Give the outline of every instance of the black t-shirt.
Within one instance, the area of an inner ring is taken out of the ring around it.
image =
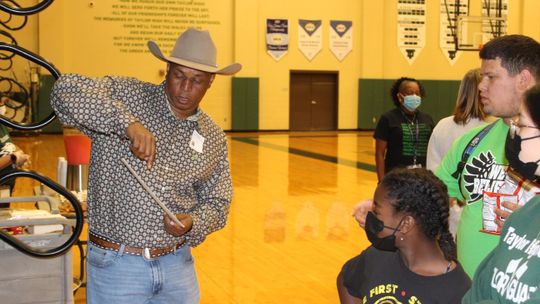
[[[417,111],[412,115],[406,115],[400,108],[396,108],[385,113],[381,116],[375,129],[374,138],[387,142],[387,149],[385,157],[385,173],[396,167],[404,167],[413,164],[414,156],[416,152],[416,163],[425,167],[428,142],[434,127],[433,119],[427,114]]]
[[[404,264],[398,252],[391,252],[378,250],[373,247],[369,247],[361,254],[348,261],[343,267],[342,273],[345,287],[351,295],[362,299],[363,303],[420,303],[427,304],[450,303],[460,303],[463,296],[470,287],[471,281],[459,263],[455,268],[447,273],[436,276],[421,276],[409,270]]]

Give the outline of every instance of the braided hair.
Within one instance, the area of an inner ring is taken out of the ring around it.
[[[457,256],[455,243],[449,229],[448,219],[449,217],[449,200],[447,188],[432,172],[422,168],[412,169],[396,168],[383,177],[381,185],[386,191],[386,197],[396,212],[402,212],[410,215],[416,220],[425,236],[431,240],[437,240],[442,251],[446,259],[451,260],[456,260]]]

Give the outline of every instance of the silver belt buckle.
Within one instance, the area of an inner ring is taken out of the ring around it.
[[[147,260],[153,260],[152,256],[151,258],[150,249],[148,248],[144,248],[143,253],[143,257]]]

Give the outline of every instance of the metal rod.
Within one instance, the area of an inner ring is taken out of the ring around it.
[[[185,228],[185,225],[181,222],[178,219],[175,214],[170,211],[163,203],[153,192],[146,184],[141,178],[131,167],[127,162],[125,159],[120,159],[123,163],[131,173],[137,180],[141,185],[159,205],[171,219],[174,222],[178,225],[183,228]]]

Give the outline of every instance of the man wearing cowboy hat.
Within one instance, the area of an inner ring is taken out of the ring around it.
[[[166,81],[158,85],[147,83],[131,78],[110,76],[102,78],[91,78],[74,74],[63,75],[56,82],[50,99],[61,122],[78,128],[92,138],[92,153],[89,173],[88,200],[89,240],[87,254],[87,303],[199,303],[199,290],[190,249],[204,241],[207,235],[225,226],[232,194],[232,189],[227,152],[226,138],[223,132],[198,106],[217,74],[231,75],[239,71],[242,65],[236,63],[221,69],[216,65],[216,49],[208,32],[190,28],[180,35],[169,57],[164,55],[152,40],[147,44],[153,55],[167,63]],[[176,216],[182,225],[175,224],[163,211],[122,162],[126,162],[150,189]]]

